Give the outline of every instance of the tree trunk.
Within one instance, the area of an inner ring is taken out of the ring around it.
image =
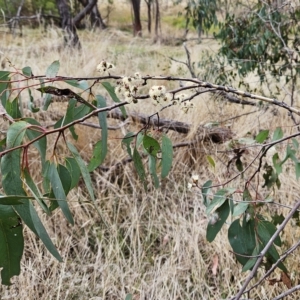
[[[155,36],[158,37],[158,32],[161,31],[160,28],[161,30],[160,25],[160,16],[159,1],[157,0],[155,2],[156,7],[155,14]]]
[[[148,32],[151,33],[152,22],[152,18],[151,9],[152,0],[145,0],[147,7],[148,23]]]
[[[69,3],[65,0],[56,0],[57,5],[59,13],[61,17],[61,26],[64,32],[64,36],[65,44],[69,46],[74,47],[81,48],[81,46],[78,35],[77,34],[76,28],[73,22],[71,14],[70,9]]]
[[[85,14],[90,14],[90,19],[92,28],[93,27],[97,27],[101,29],[106,29],[106,27],[107,27],[102,18],[99,10],[97,4],[97,0],[96,1],[92,0],[79,0],[79,1],[85,9],[88,5],[94,2],[96,3],[92,6],[92,8],[89,12],[85,12]],[[75,23],[76,25],[79,23]]]
[[[133,10],[134,14],[133,26],[133,30],[134,36],[142,36],[142,27],[140,17],[140,6],[141,0],[131,0]]]

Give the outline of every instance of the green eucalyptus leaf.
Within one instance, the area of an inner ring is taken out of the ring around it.
[[[245,202],[241,202],[234,206],[232,217],[233,216],[234,217],[239,216],[244,213],[247,209],[249,205],[249,203]]]
[[[52,63],[47,69],[46,72],[46,77],[51,78],[57,77],[56,76],[59,70],[60,66],[60,64],[58,60],[57,60],[53,62]]]
[[[259,222],[257,227],[258,233],[261,239],[264,244],[267,244],[273,235],[276,231],[276,226],[271,223],[271,222],[263,220]],[[280,236],[277,236],[275,240],[274,239],[274,244],[280,247],[282,245],[281,242]]]
[[[20,99],[16,98],[12,101],[6,101],[6,105],[5,108],[7,113],[14,119],[18,119],[22,118],[22,114],[20,110],[20,107],[19,100]]]
[[[113,86],[108,82],[103,82],[101,83],[103,86],[107,91],[114,102],[119,103],[121,102],[117,96],[115,92],[115,90]],[[120,109],[125,120],[127,117],[126,110],[124,106],[121,106]]]
[[[65,193],[65,195],[69,195],[68,194],[70,190],[72,181],[71,174],[70,174],[68,169],[64,166],[60,164],[58,164],[57,169],[62,185]]]
[[[261,143],[262,143],[268,138],[269,134],[269,130],[262,130],[255,138],[256,142]]]
[[[18,196],[12,195],[8,195],[10,196],[0,196],[0,205],[20,205],[25,203],[26,199],[33,199],[33,197]]]
[[[101,129],[101,162],[103,162],[107,154],[107,140],[108,136],[107,119],[107,113],[105,110],[104,112],[100,112],[98,115],[99,122]],[[105,98],[99,95],[96,96],[97,103],[97,107],[99,108],[103,108],[107,107]]]
[[[23,68],[22,67],[22,72],[25,76],[30,77],[31,77],[33,73],[32,74],[32,70],[31,67],[27,66]]]
[[[52,101],[52,99],[53,95],[51,94],[45,94],[44,98],[44,102],[43,109],[44,111],[48,111],[47,110]]]
[[[95,145],[93,150],[93,154],[89,164],[88,167],[89,172],[91,172],[93,171],[102,164],[103,160],[102,160],[103,158],[101,154],[102,150],[102,142],[100,139]]]
[[[218,190],[215,194],[213,199],[208,206],[205,213],[209,215],[214,209],[216,209],[221,206],[232,193],[236,191],[235,190],[234,188],[225,188]]]
[[[218,233],[221,229],[226,221],[229,215],[230,210],[229,203],[228,201],[225,201],[221,206],[217,208],[215,212],[216,216],[216,219],[211,219],[208,224],[206,234],[206,239],[210,242],[212,242],[214,240]]]
[[[30,191],[34,198],[38,203],[46,214],[49,215],[50,215],[50,211],[47,205],[42,198],[43,198],[42,194],[41,193],[31,177],[29,172],[27,168],[26,167],[23,171],[24,183]]]
[[[62,259],[56,248],[52,242],[41,221],[35,209],[30,200],[26,201],[23,205],[19,205],[15,206],[14,207],[15,210],[28,227],[41,239],[45,246],[48,250],[58,261],[62,262]]]
[[[11,285],[10,279],[14,276],[20,274],[20,263],[22,256],[24,247],[23,230],[22,224],[20,221],[19,217],[11,206],[4,205],[0,205],[0,262],[2,285]]]
[[[239,219],[235,220],[230,226],[228,230],[228,239],[233,250],[236,254],[236,259],[244,266],[248,261],[250,259],[244,256],[251,256],[256,246],[255,231],[255,225],[253,220],[246,221],[246,216],[244,218],[241,226]]]
[[[210,188],[212,184],[212,182],[213,181],[209,180],[203,184],[201,191],[203,199],[203,202],[206,207],[209,205],[209,200],[207,196],[208,196],[210,192]]]
[[[0,71],[0,96],[1,102],[4,107],[6,107],[6,103],[9,97],[10,93],[9,89],[10,85],[10,79],[9,77],[11,73],[7,71]]]
[[[136,138],[136,148],[138,149],[143,142],[143,141],[145,134],[143,132],[139,132]],[[142,150],[145,150],[145,153],[147,153],[146,150],[144,149]]]
[[[87,81],[86,80],[82,80],[78,81],[79,80],[65,80],[63,81],[70,85],[83,90],[87,90],[89,89],[89,85]]]
[[[71,143],[67,142],[67,146],[70,151],[73,155],[73,156],[77,163],[80,170],[87,189],[92,201],[95,201],[95,197],[94,195],[92,183],[90,175],[86,165],[76,148]]]
[[[146,176],[142,160],[140,155],[136,148],[134,148],[133,157],[133,161],[139,177],[144,185],[145,190],[147,186],[146,181]]]
[[[67,157],[69,158],[66,158],[66,168],[68,169],[69,173],[71,176],[71,181],[70,190],[71,190],[75,187],[76,187],[79,181],[81,173],[81,171],[75,158],[71,157]]]
[[[156,170],[156,164],[157,160],[155,156],[149,155],[149,170],[153,180],[155,188],[159,188],[159,184],[160,185]]]
[[[151,137],[147,135],[144,135],[143,141],[143,145],[145,149],[148,153],[149,154],[155,157],[160,150],[160,146],[158,142],[158,141]]]
[[[172,166],[173,156],[173,148],[172,141],[165,135],[163,135],[162,140],[161,153],[162,151],[161,168],[161,178],[163,179],[168,176]]]
[[[206,158],[209,164],[214,168],[215,168],[215,162],[213,158],[211,157],[213,156],[207,155],[206,154]]]
[[[58,172],[57,167],[54,163],[51,163],[49,167],[48,174],[48,178],[51,184],[52,189],[56,199],[64,215],[70,224],[74,225],[74,221],[70,210],[67,202],[66,195],[63,184],[60,177]]]
[[[245,265],[243,266],[242,271],[243,272],[245,272],[252,269],[256,262],[258,258],[258,256],[261,250],[260,244],[257,244],[253,251],[251,256],[253,256],[253,257],[249,259]]]
[[[276,141],[282,138],[283,138],[283,132],[281,128],[282,127],[277,127],[275,131],[274,132],[272,139],[272,142]]]
[[[298,143],[297,139],[293,138],[292,141],[294,149],[298,150],[299,148],[299,141]]]
[[[45,161],[46,159],[47,141],[46,137],[43,137],[41,138],[32,144],[37,148],[41,157],[42,167],[44,168]],[[42,132],[36,128],[32,127],[30,127],[26,130],[26,134],[30,141],[37,138],[42,135]],[[24,118],[23,120],[28,123],[34,125],[38,126],[38,127],[42,128],[41,124],[36,120],[31,118]]]
[[[130,157],[132,158],[132,154],[131,143],[134,139],[136,135],[135,133],[131,132],[130,132],[126,134],[122,140],[122,144],[126,146],[127,151]]]

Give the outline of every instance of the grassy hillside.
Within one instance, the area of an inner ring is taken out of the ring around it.
[[[215,144],[211,142],[203,142],[196,131],[197,126],[218,121],[221,128],[230,129],[235,139],[254,136],[262,129],[274,130],[281,125],[287,134],[293,132],[294,128],[288,115],[283,111],[271,108],[259,109],[255,107],[229,104],[215,94],[204,93],[194,100],[195,108],[186,114],[175,106],[160,112],[160,117],[190,123],[194,129],[189,135],[167,133],[174,142],[185,142],[198,139],[198,143],[191,147],[177,147],[174,156],[174,168],[159,190],[150,187],[146,193],[130,163],[119,169],[111,167],[128,156],[121,145],[121,140],[127,132],[140,130],[143,126],[133,122],[123,125],[121,121],[109,120],[109,125],[122,128],[109,131],[109,153],[103,165],[109,170],[98,169],[92,174],[97,203],[102,215],[97,214],[82,184],[70,194],[69,201],[76,224],[72,227],[66,221],[59,210],[50,217],[40,215],[52,239],[62,255],[64,262],[60,264],[47,252],[42,244],[29,230],[25,228],[26,242],[21,275],[14,278],[12,287],[0,287],[1,299],[124,299],[129,292],[135,300],[178,299],[226,299],[236,294],[248,273],[241,273],[241,267],[236,261],[227,240],[227,230],[223,229],[212,244],[206,241],[207,218],[199,191],[188,191],[187,185],[192,174],[199,174],[200,185],[210,179],[219,185],[237,173],[233,168],[227,169],[227,163],[232,157],[223,150],[228,149],[228,144]],[[190,77],[187,67],[168,58],[186,61],[184,47],[161,43],[153,43],[153,39],[145,33],[144,38],[133,38],[130,32],[122,30],[122,26],[101,32],[78,32],[83,48],[80,52],[62,48],[62,35],[60,29],[52,27],[47,30],[24,28],[22,38],[2,33],[0,51],[2,70],[12,70],[30,66],[35,75],[41,75],[54,60],[59,60],[61,64],[59,75],[78,77],[97,76],[96,65],[104,59],[115,64],[114,74],[131,75],[138,71],[143,75],[165,75]],[[278,202],[291,206],[300,193],[300,187],[289,165],[281,177],[282,185],[280,190],[269,191],[263,188],[263,197],[269,194]],[[87,161],[91,156],[91,145],[100,139],[99,130],[83,126],[75,125],[80,138],[76,144]],[[270,299],[287,288],[281,283],[271,284],[267,282],[251,293],[251,299]],[[47,111],[36,115],[42,123],[49,126],[61,116],[67,104],[55,101]],[[193,40],[187,43],[194,62],[203,56],[203,50],[216,51],[218,44],[208,38],[200,44]],[[170,14],[162,25],[162,40],[182,36],[183,32],[177,28],[176,22],[169,22]],[[298,239],[299,230],[295,223],[287,227],[283,234],[282,239],[287,248]],[[154,113],[157,109],[148,100],[127,106],[128,112]],[[297,252],[286,262],[294,285],[298,284],[299,273]],[[130,21],[130,11],[122,12],[115,8],[117,16],[125,16],[124,24]],[[248,149],[244,162],[254,157],[255,149]],[[231,185],[243,189],[243,181],[239,178]],[[168,90],[177,87],[178,83],[164,82]],[[216,166],[212,167],[207,160],[207,154],[214,158]],[[33,152],[31,163],[32,168],[39,168]],[[99,84],[94,91],[108,96]],[[251,191],[255,193],[256,187],[261,186],[263,182],[254,182]],[[28,101],[27,92],[21,94],[22,103]],[[270,205],[270,209],[286,213],[284,209]],[[33,92],[38,106],[40,93]],[[281,273],[276,271],[271,278],[279,278]],[[248,80],[255,86],[256,82],[254,76]],[[6,128],[5,121],[1,120],[2,127]],[[201,70],[209,75],[211,70]],[[66,151],[61,144],[61,154]],[[116,18],[112,15],[112,25]],[[297,299],[296,295],[287,299]]]

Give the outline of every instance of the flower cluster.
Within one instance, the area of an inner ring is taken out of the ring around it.
[[[153,100],[153,104],[156,105],[160,103],[166,103],[172,101],[173,97],[174,96],[170,93],[166,93],[166,89],[165,86],[152,86],[149,91],[149,95],[152,100]]]
[[[183,101],[185,102],[181,102],[181,109],[186,113],[190,110],[188,109],[194,108],[194,104],[192,102],[188,101]]]
[[[141,77],[140,73],[136,72],[133,77],[123,77],[122,80],[117,82],[117,86],[115,89],[115,91],[118,97],[124,97],[126,102],[130,103],[132,102],[137,103],[137,98],[136,100],[135,96],[137,93],[140,86],[142,86],[143,82],[142,75]]]
[[[175,105],[180,104],[182,110],[186,113],[187,113],[189,109],[194,107],[194,104],[192,102],[188,101],[187,100],[189,96],[187,94],[183,93],[179,94],[178,94],[174,100],[173,98],[172,104]]]
[[[192,175],[191,180],[192,181],[188,183],[188,190],[190,190],[194,187],[197,187],[198,185],[199,179],[199,175]]]
[[[116,67],[113,64],[105,61],[101,61],[97,66],[97,71],[101,73],[102,74],[104,74],[110,70],[114,69]]]

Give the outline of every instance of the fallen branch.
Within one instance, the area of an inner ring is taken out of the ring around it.
[[[154,126],[161,129],[171,130],[180,133],[187,134],[191,129],[191,125],[187,123],[168,119],[158,118],[156,114],[150,118],[146,115],[139,113],[134,112],[127,114],[133,121],[141,124]],[[227,128],[215,127],[207,128],[203,126],[199,126],[196,132],[196,137],[199,142],[199,140],[203,141],[210,140],[215,143],[222,143],[232,138],[233,134],[231,130]],[[120,110],[114,110],[108,113],[108,117],[111,118],[118,119],[124,121],[125,119]]]

